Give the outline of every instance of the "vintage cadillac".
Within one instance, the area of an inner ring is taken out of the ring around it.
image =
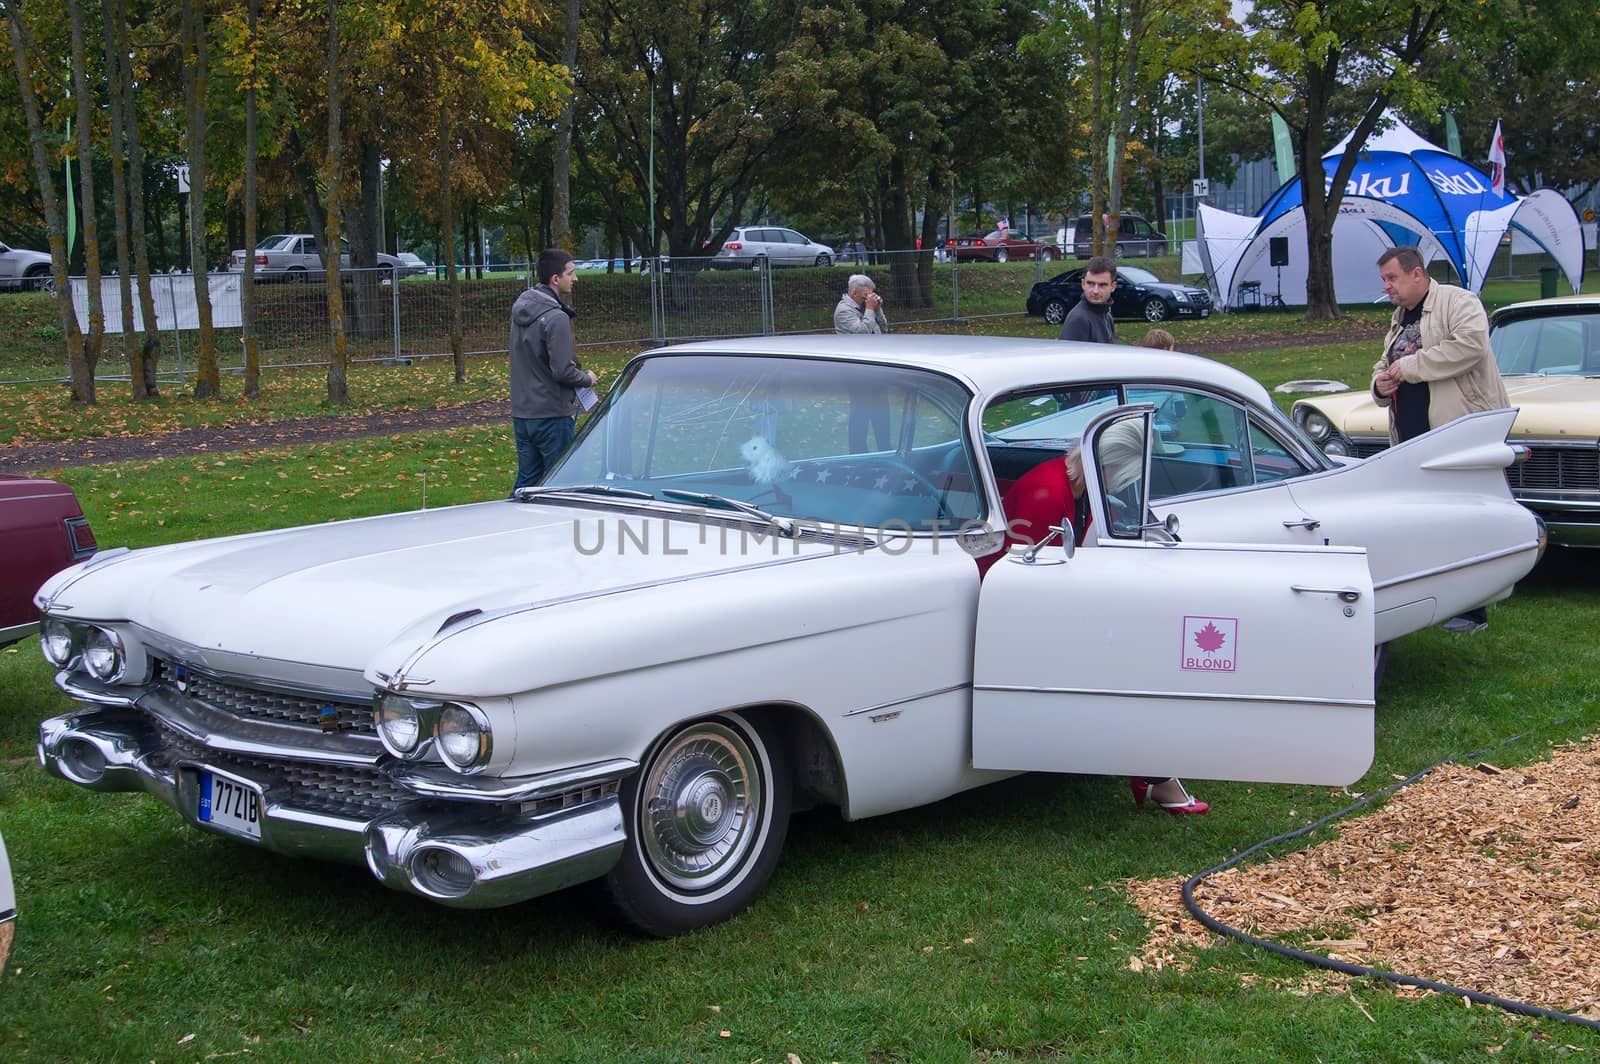
[[[639,355],[543,484],[504,500],[101,555],[53,578],[39,593],[43,648],[76,708],[41,725],[39,757],[49,771],[90,789],[148,791],[197,827],[282,853],[364,862],[382,884],[461,908],[511,904],[581,881],[602,878],[623,915],[643,932],[665,936],[727,918],[751,902],[774,872],[792,809],[831,804],[849,821],[915,806],[1020,772],[1133,773],[1339,785],[1361,778],[1373,755],[1373,646],[1509,592],[1542,551],[1540,525],[1505,489],[1510,411],[1479,415],[1374,460],[1346,466],[1325,458],[1246,376],[1213,361],[1166,352],[1005,339],[828,336],[708,342]],[[1004,549],[1004,491],[1024,471],[1072,447],[1083,447],[1089,523],[1033,550]],[[1110,477],[1106,439],[1143,441]],[[981,581],[975,558],[1007,550]]]

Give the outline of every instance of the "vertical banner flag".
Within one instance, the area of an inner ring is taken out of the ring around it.
[[[1504,195],[1506,180],[1505,169],[1506,159],[1500,120],[1497,121],[1489,153],[1488,159],[1491,164],[1491,187],[1495,193]]]
[[[1108,187],[1114,179],[1114,173],[1116,150],[1116,132],[1108,133],[1107,156],[1107,173]]]
[[[1444,111],[1443,118],[1446,140],[1446,148],[1452,154],[1462,158],[1459,130],[1451,112]]]
[[[1276,111],[1271,115],[1278,179],[1280,184],[1286,184],[1296,177],[1293,147],[1289,129],[1285,121]]]
[[[76,236],[77,220],[74,189],[73,190],[71,154],[69,150],[64,150],[64,180],[66,196],[66,253],[70,260]],[[71,143],[71,118],[67,122],[67,140],[65,148],[70,149]]]

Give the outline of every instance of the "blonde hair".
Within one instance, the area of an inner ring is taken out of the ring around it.
[[[1161,328],[1151,328],[1145,335],[1141,342],[1142,347],[1168,350],[1175,350],[1175,340],[1171,333]]]

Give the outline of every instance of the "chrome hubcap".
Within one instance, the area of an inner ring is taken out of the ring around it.
[[[641,832],[646,856],[654,872],[675,887],[696,890],[713,888],[740,867],[758,832],[764,798],[762,779],[755,754],[741,733],[718,722],[699,724],[672,739],[658,754],[641,784]]]

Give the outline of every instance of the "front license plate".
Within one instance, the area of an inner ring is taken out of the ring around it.
[[[200,770],[199,775],[200,792],[198,820],[217,826],[226,831],[256,840],[261,839],[261,799],[259,791],[249,783],[208,770]]]
[[[1208,317],[1210,312],[1209,309],[1201,309],[1199,316],[1202,318]]]

